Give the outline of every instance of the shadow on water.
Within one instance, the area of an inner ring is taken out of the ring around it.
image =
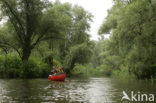
[[[131,91],[136,91],[134,92],[140,91],[144,93],[155,93],[156,91],[156,85],[154,84],[150,84],[150,82],[146,81],[130,81],[126,80],[126,81],[116,79],[106,78],[97,78],[93,77],[95,78],[72,78],[70,83],[67,78],[65,82],[60,82],[50,81],[46,79],[9,79],[11,80],[4,79],[0,79],[0,103],[2,102],[7,103],[11,102],[12,103],[114,103],[121,103],[122,94],[122,90],[128,93]]]

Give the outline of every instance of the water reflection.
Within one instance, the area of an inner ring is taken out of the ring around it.
[[[114,103],[120,103],[121,101],[122,93],[123,89],[125,91],[131,91],[131,90],[135,91],[139,90],[145,92],[149,92],[153,93],[156,89],[155,84],[150,85],[150,83],[142,82],[138,82],[131,81],[127,82],[127,81],[116,80],[108,78],[89,78],[87,79],[81,78],[79,79],[72,79],[71,82],[67,81],[63,82],[57,82],[49,81],[46,79],[31,79],[27,80],[21,79],[15,80],[17,79],[7,80],[1,79],[0,82],[0,103],[2,102],[7,103],[11,102],[12,103]]]

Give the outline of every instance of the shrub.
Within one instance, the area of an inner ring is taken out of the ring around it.
[[[50,70],[48,64],[44,63],[41,59],[37,58],[32,58],[27,62],[22,62],[18,57],[10,56],[6,57],[2,56],[0,56],[0,77],[3,78],[19,78],[17,77],[24,78],[30,78],[43,77],[47,77],[49,73]]]
[[[75,76],[97,76],[101,75],[100,70],[96,68],[92,68],[94,67],[90,64],[83,65],[79,64],[76,64],[71,72],[72,75]]]
[[[123,65],[121,65],[121,69],[120,70],[116,70],[112,71],[112,77],[118,78],[131,79],[136,79],[136,77],[133,73],[129,73],[128,69],[129,68]]]

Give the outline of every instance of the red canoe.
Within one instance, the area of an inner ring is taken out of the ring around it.
[[[66,76],[65,72],[64,74],[61,74],[53,76],[49,76],[48,79],[54,81],[64,81],[66,77]]]

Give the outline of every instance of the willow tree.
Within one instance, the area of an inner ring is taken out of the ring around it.
[[[9,46],[10,47],[17,51],[19,55],[23,61],[28,61],[29,58],[33,49],[44,40],[52,39],[62,39],[65,37],[59,32],[64,32],[60,29],[65,29],[63,24],[62,26],[62,20],[63,19],[64,21],[63,22],[68,22],[69,20],[66,21],[66,19],[64,20],[63,18],[58,21],[58,19],[55,21],[56,18],[59,18],[59,16],[55,17],[49,11],[50,9],[53,5],[46,0],[0,0],[0,9],[2,13],[3,17],[3,19],[6,19],[7,21],[6,26],[7,24],[8,31],[7,33],[12,36],[6,37],[6,33],[3,34],[4,39],[3,39],[0,41],[1,45]]]
[[[74,67],[76,63],[80,64],[84,64],[89,62],[91,58],[92,52],[92,48],[93,44],[89,39],[89,35],[88,31],[90,30],[90,22],[92,22],[92,15],[81,7],[79,6],[74,6],[72,9],[71,14],[72,12],[72,21],[70,29],[70,31],[66,37],[65,44],[61,47],[61,51],[64,51],[61,54],[62,59],[61,57],[64,67],[67,73],[71,73],[70,72]]]
[[[156,14],[156,3],[152,0],[114,0],[114,5],[110,11],[109,9],[108,15],[105,22],[103,24],[99,30],[99,34],[106,33],[112,31],[112,33],[109,42],[110,47],[108,48],[109,54],[105,58],[109,57],[113,58],[113,56],[118,56],[123,62],[118,63],[119,67],[119,70],[124,71],[128,71],[130,75],[131,74],[135,74],[136,77],[141,78],[148,78],[155,77],[156,72],[155,68],[156,68],[156,29],[155,30],[156,24],[156,18],[155,20]],[[119,61],[118,59],[115,61]],[[116,66],[115,68],[112,68],[115,70]],[[107,64],[110,65],[112,64]]]

